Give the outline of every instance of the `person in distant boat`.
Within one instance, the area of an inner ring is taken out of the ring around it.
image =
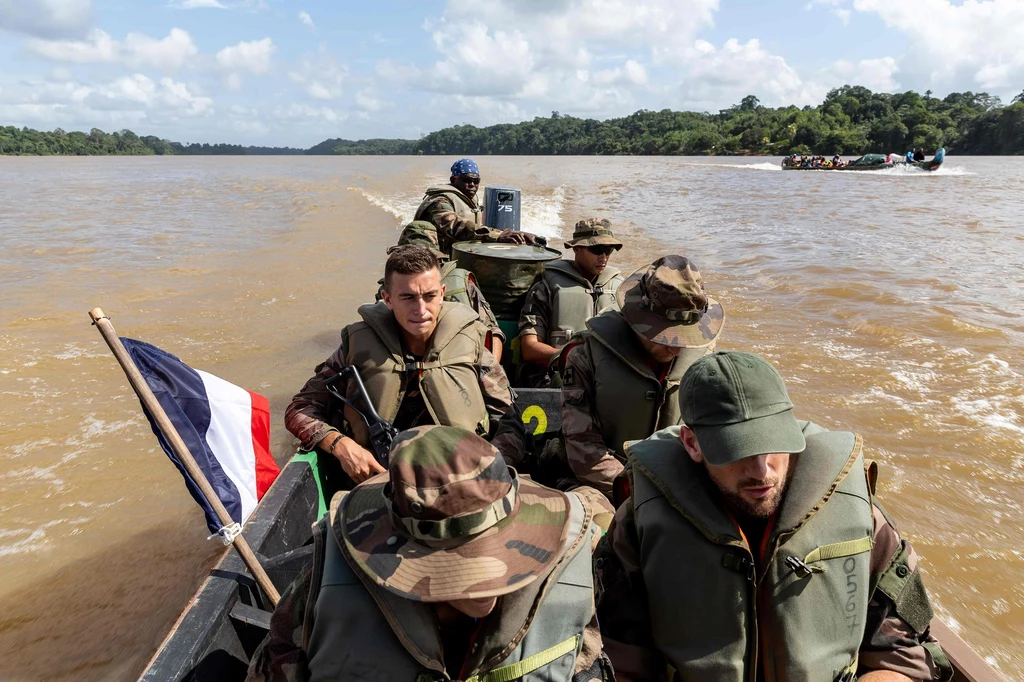
[[[680,379],[691,363],[713,350],[724,324],[725,313],[720,303],[706,295],[703,279],[695,263],[682,256],[669,254],[636,271],[618,287],[616,297],[620,310],[609,310],[587,321],[588,329],[570,343],[562,376],[563,433],[566,462],[577,482],[593,487],[612,498],[614,481],[623,470],[625,442],[649,437],[655,431],[679,423],[679,411],[676,396]]]
[[[834,167],[838,167],[841,163],[841,158],[839,154],[836,154],[832,159],[832,163]]]
[[[424,246],[408,245],[394,250],[386,260],[383,301],[359,307],[361,320],[342,329],[340,347],[315,369],[315,374],[293,398],[285,413],[285,427],[300,440],[303,449],[323,452],[323,468],[333,490],[348,488],[350,481],[358,483],[384,470],[370,451],[368,428],[349,406],[341,406],[326,388],[326,382],[349,366],[357,367],[376,412],[400,431],[427,423],[458,426],[489,437],[512,464],[519,464],[525,451],[525,430],[504,371],[485,344],[490,333],[475,311],[461,304],[444,302],[439,260]],[[352,380],[337,389],[357,406],[363,403]]]
[[[332,498],[330,512],[316,525],[313,561],[284,593],[270,620],[269,633],[252,657],[247,682],[475,680],[479,681],[544,680],[552,682],[609,682],[614,680],[593,611],[592,552],[612,511],[604,498],[591,489],[562,493],[519,476],[494,447],[470,431],[446,426],[423,426],[401,433],[390,449],[389,471]]]
[[[528,232],[492,229],[484,225],[483,210],[475,201],[481,178],[477,164],[471,159],[461,158],[452,165],[449,184],[430,187],[426,191],[425,195],[415,213],[414,220],[423,220],[431,223],[437,228],[440,250],[450,257],[452,245],[457,242],[478,240],[492,242],[526,243],[530,244],[547,242],[544,238]]]
[[[913,157],[914,162],[921,162],[926,160],[926,156],[924,151],[922,147],[917,147],[914,152]]]
[[[666,668],[672,680],[785,680],[791,682],[851,681],[950,680],[953,670],[929,630],[933,615],[913,548],[874,499],[876,466],[864,460],[860,435],[832,431],[794,418],[792,405],[779,372],[761,357],[743,352],[720,352],[700,358],[685,372],[678,395],[683,422],[627,447],[631,478],[629,499],[620,506],[595,560],[598,614],[606,650],[621,682],[662,679]]]
[[[624,246],[613,234],[610,223],[607,219],[592,218],[577,221],[571,240],[563,245],[573,251],[573,260],[558,260],[547,263],[526,295],[519,322],[519,340],[523,360],[539,370],[526,372],[527,384],[540,387],[549,385],[552,377],[549,368],[571,336],[586,329],[586,321],[606,309],[617,309],[616,292],[623,279],[618,269],[607,265],[612,254]]]
[[[489,305],[472,272],[459,267],[457,263],[451,260],[439,249],[437,231],[435,226],[425,221],[413,221],[404,227],[396,246],[389,247],[388,255],[400,246],[412,244],[426,247],[436,256],[441,264],[441,273],[442,283],[445,288],[444,300],[455,303],[461,303],[474,309],[491,332],[489,349],[500,363],[505,337]],[[383,278],[377,282],[380,287],[376,298],[377,302],[383,300],[384,282]]]

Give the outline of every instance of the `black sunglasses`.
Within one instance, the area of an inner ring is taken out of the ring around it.
[[[588,251],[592,254],[597,256],[604,255],[611,255],[615,250],[615,246],[605,245],[594,245],[586,247]]]

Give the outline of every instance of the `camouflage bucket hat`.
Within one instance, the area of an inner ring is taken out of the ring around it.
[[[405,598],[426,602],[488,598],[514,592],[548,572],[559,556],[568,534],[569,501],[565,494],[517,477],[515,470],[507,466],[499,451],[478,435],[453,426],[423,426],[402,432],[391,447],[389,477],[382,474],[356,487],[345,498],[340,524],[346,550],[363,572],[378,585]]]
[[[569,249],[575,246],[585,246],[608,245],[614,246],[616,250],[620,250],[623,246],[622,242],[615,238],[611,230],[611,222],[605,219],[589,218],[577,222],[574,229],[572,240],[564,243],[565,248]]]
[[[633,273],[620,286],[616,295],[622,314],[636,332],[654,343],[671,347],[690,348],[707,347],[715,341],[721,332],[725,316],[723,306],[705,293],[702,277],[696,265],[683,256],[671,255],[663,257]]]
[[[447,255],[440,250],[437,229],[432,223],[420,220],[411,222],[402,229],[397,245],[388,248],[386,252],[390,255],[397,247],[407,245],[418,245],[426,247],[438,258],[447,258]]]

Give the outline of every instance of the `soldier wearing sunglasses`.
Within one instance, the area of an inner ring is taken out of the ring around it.
[[[519,335],[522,358],[529,365],[522,371],[521,380],[530,386],[541,387],[550,385],[554,371],[549,369],[571,336],[586,329],[586,321],[606,309],[618,309],[614,295],[623,279],[618,269],[607,265],[612,253],[622,248],[622,243],[612,233],[609,220],[591,218],[577,222],[572,240],[565,243],[565,248],[573,250],[573,259],[550,262],[528,292],[520,318]]]
[[[505,242],[523,244],[546,243],[545,239],[529,232],[493,229],[484,224],[483,210],[476,200],[481,178],[477,164],[471,159],[461,158],[452,165],[449,184],[433,186],[427,189],[424,197],[415,214],[414,220],[429,222],[437,228],[439,248],[446,257],[451,257],[451,246],[455,243],[465,241]]]

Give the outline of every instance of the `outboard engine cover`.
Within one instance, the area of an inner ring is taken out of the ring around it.
[[[484,224],[488,227],[501,230],[510,229],[520,231],[520,216],[521,194],[519,189],[508,187],[485,187],[484,192]]]

